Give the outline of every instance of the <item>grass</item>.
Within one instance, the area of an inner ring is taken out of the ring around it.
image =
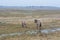
[[[12,24],[4,23],[0,23],[0,34],[6,34],[18,32],[23,32],[29,30],[36,30],[36,25],[32,22],[27,22],[27,28],[22,28],[21,24]],[[19,36],[15,35],[17,36],[9,36],[0,38],[0,40],[42,40],[40,39],[44,40],[48,40],[46,39],[51,40],[59,40],[60,38],[59,34],[60,36],[59,32],[60,33],[59,31],[58,33],[54,33],[46,36],[42,35],[44,36],[39,36],[38,34],[36,35],[26,35],[26,34]],[[56,21],[48,22],[44,22],[43,21],[42,26],[43,24],[42,29],[46,29],[56,27],[60,27],[60,23],[59,25],[60,20],[54,20]],[[56,26],[57,25],[59,26]],[[56,39],[53,39],[54,38]]]
[[[2,11],[0,11],[0,17],[4,17],[4,18],[1,18],[1,20],[0,20],[0,34],[9,34],[9,33],[15,33],[15,32],[23,32],[28,30],[36,30],[36,26],[35,23],[33,21],[29,21],[27,22],[27,28],[22,28],[21,24],[20,24],[20,21],[18,21],[18,20],[21,20],[19,18],[26,19],[27,21],[29,19],[37,18],[38,20],[39,18],[45,18],[45,19],[42,20],[42,29],[49,29],[49,28],[53,28],[53,27],[60,27],[60,19],[57,19],[56,20],[52,18],[59,18],[60,17],[60,10],[36,10],[36,11],[27,11],[27,10],[9,10],[7,11],[7,10],[2,10]],[[43,35],[43,36],[39,36],[39,34],[36,35],[26,35],[25,33],[24,35],[18,36],[17,35],[16,36],[7,36],[7,37],[2,37],[2,38],[0,38],[0,40],[60,40],[60,32],[56,32],[57,33],[49,34],[49,35]],[[14,21],[12,23],[8,23],[8,22],[11,22],[10,19],[8,20],[8,18],[10,18],[11,16],[12,20]],[[46,18],[50,18],[54,20],[50,21],[49,20],[45,20]],[[12,18],[12,17],[19,17],[19,18]],[[16,19],[19,19],[16,21]],[[26,19],[27,16],[28,18]],[[31,16],[30,18],[29,16]],[[5,20],[4,18],[6,18]],[[16,25],[15,23],[17,23]],[[7,21],[8,21],[8,22]],[[15,22],[16,21],[16,22]]]
[[[16,24],[4,24],[6,25],[1,25],[0,28],[0,34],[11,33],[24,31],[23,29],[25,29],[20,26],[22,25]],[[26,28],[25,30],[27,30]]]
[[[49,16],[56,14],[60,14],[60,10],[37,10],[33,11],[29,10],[20,10],[8,9],[2,9],[4,10],[0,9],[1,10],[3,11],[0,11],[0,17],[19,17],[32,16],[39,16],[44,17],[46,15],[51,15]]]
[[[12,33],[17,32],[23,32],[29,30],[36,30],[36,26],[35,23],[30,21],[31,22],[27,22],[27,28],[22,28],[21,24],[12,24],[4,23],[0,23],[0,34]],[[56,27],[60,27],[59,21],[60,22],[59,20],[54,20],[56,21],[48,22],[43,22],[42,25],[42,29],[46,29]],[[30,23],[30,24],[29,25],[29,23]]]
[[[35,35],[26,35],[26,34],[19,36],[9,36],[1,38],[1,40],[60,40],[60,32],[57,32],[52,34],[39,36],[39,34]]]

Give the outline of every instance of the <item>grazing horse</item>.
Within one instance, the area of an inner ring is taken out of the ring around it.
[[[26,22],[24,21],[22,21],[22,25],[23,29],[24,27],[28,27],[26,25]]]

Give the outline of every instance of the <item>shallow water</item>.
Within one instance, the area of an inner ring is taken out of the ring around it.
[[[36,34],[40,31],[38,30],[29,30],[25,32],[19,32],[7,34],[2,34],[1,33],[0,38],[2,37],[11,36],[19,35],[28,34]],[[60,28],[51,28],[53,29],[48,29],[40,30],[42,34],[43,33],[46,34],[53,33],[57,31],[60,31]]]

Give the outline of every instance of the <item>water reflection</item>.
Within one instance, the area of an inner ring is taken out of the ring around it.
[[[20,32],[7,34],[1,34],[0,37],[12,36],[25,34],[37,34],[39,30],[31,30],[24,32]],[[43,33],[46,34],[53,33],[57,31],[60,31],[60,28],[51,28],[53,29],[48,29],[40,30],[42,34]]]

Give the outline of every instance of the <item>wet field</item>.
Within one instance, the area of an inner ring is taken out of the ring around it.
[[[39,30],[32,30],[24,32],[20,32],[7,34],[2,34],[1,33],[0,38],[2,37],[11,36],[19,35],[28,34],[33,35],[31,34],[36,35],[37,35],[37,32],[38,34],[40,30],[42,34],[46,34],[47,35],[51,33],[58,32],[60,32],[60,28],[51,28],[53,29],[49,29]]]
[[[16,37],[16,40],[18,40],[19,39],[20,40],[21,37],[22,37],[22,39],[24,39],[23,37],[24,37],[24,35],[31,38],[32,37],[32,40],[35,40],[33,37],[35,37],[35,36],[37,37],[36,40],[38,39],[38,40],[41,40],[41,39],[44,40],[43,37],[44,37],[44,38],[47,40],[47,38],[45,38],[46,36],[50,38],[54,36],[54,37],[58,35],[59,36],[60,34],[59,33],[60,33],[60,19],[59,18],[40,18],[40,19],[38,18],[39,20],[41,20],[42,23],[42,30],[38,30],[36,29],[36,25],[34,24],[34,19],[36,19],[36,18],[27,19],[28,20],[24,19],[24,20],[26,20],[27,23],[27,28],[22,28],[22,26],[21,26],[21,20],[23,20],[23,19],[20,20],[19,18],[14,18],[14,17],[10,18],[7,17],[7,18],[5,18],[3,17],[3,18],[2,17],[0,21],[2,21],[0,22],[0,39],[2,40],[2,39],[4,40],[5,38],[6,40],[15,40],[15,37]],[[43,35],[43,37],[42,36],[39,36],[40,35],[40,32],[39,31],[41,31],[41,33]],[[39,37],[42,37],[42,38],[39,38]],[[60,38],[60,37],[57,37],[57,38]],[[18,19],[19,19],[19,22]],[[30,35],[28,36],[28,35]],[[52,35],[54,35],[52,36]],[[18,36],[20,36],[18,37]],[[32,36],[30,37],[30,36]],[[16,20],[15,19],[16,19]],[[38,35],[39,34],[39,35]],[[38,36],[37,35],[38,35]],[[22,36],[23,36],[23,37]],[[50,37],[51,36],[51,37]],[[14,38],[14,39],[13,39]],[[52,38],[53,39],[53,38]],[[26,40],[26,39],[25,40]],[[50,39],[49,40],[50,40]]]
[[[0,12],[0,40],[60,40],[60,10],[57,11],[55,10],[55,11],[54,10],[53,11],[47,11],[47,10],[44,10],[42,11],[42,10],[37,10],[37,11],[29,11],[28,13],[27,11],[15,10],[15,11],[11,11],[11,10],[9,11],[9,10],[8,11],[2,11]],[[34,19],[37,19],[40,20],[42,22],[42,30],[37,30],[36,25],[35,26]],[[21,23],[22,20],[26,20],[27,23],[27,28],[22,28]],[[39,31],[41,31],[41,33]],[[40,34],[42,34],[40,35]],[[28,14],[29,13],[29,14]]]

